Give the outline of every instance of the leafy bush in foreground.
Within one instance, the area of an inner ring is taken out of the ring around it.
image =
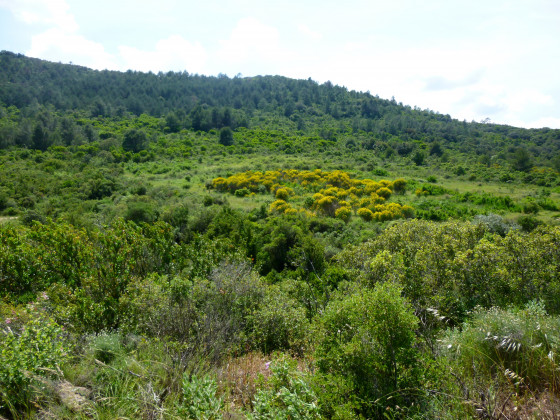
[[[222,398],[217,397],[217,385],[215,381],[207,375],[201,378],[195,375],[189,378],[189,375],[185,373],[183,377],[182,388],[182,398],[178,406],[178,412],[181,417],[194,420],[216,420],[222,417],[221,411],[223,407],[224,403]]]
[[[418,321],[411,308],[401,296],[401,289],[392,283],[377,284],[372,290],[363,289],[339,301],[332,301],[321,318],[322,331],[316,353],[317,363],[320,373],[334,376],[347,385],[349,393],[343,400],[350,399],[359,401],[358,412],[367,417],[378,417],[387,406],[402,405],[410,406],[414,399],[407,390],[419,383],[415,367],[418,356],[414,348],[415,336]],[[322,406],[326,415],[331,417],[335,408]],[[334,391],[325,385],[323,392],[328,395]]]
[[[20,327],[12,325],[13,318],[6,318],[0,325],[0,410],[8,409],[15,417],[18,411],[28,406],[33,398],[35,386],[41,377],[50,376],[52,372],[56,372],[60,365],[68,360],[70,347],[64,338],[63,329],[51,319],[34,316]]]
[[[308,383],[305,375],[297,371],[295,363],[288,359],[282,358],[278,360],[270,362],[269,367],[272,373],[268,381],[257,393],[253,402],[254,407],[253,412],[248,415],[248,419],[260,420],[271,419],[269,420],[278,419],[286,420],[293,419],[320,419],[317,401],[317,397]]]

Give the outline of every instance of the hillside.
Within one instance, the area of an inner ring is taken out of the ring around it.
[[[152,73],[98,71],[1,52],[0,67],[0,415],[15,418],[381,418],[551,418],[560,410],[557,354],[560,347],[560,130],[526,129],[486,123],[467,122],[325,83],[272,76],[246,78],[210,77],[180,73]]]
[[[310,80],[296,80],[275,76],[230,79],[226,76],[210,77],[180,73],[153,73],[97,71],[77,66],[53,63],[5,52],[0,52],[0,102],[7,106],[26,108],[32,105],[51,106],[58,112],[81,110],[93,117],[117,117],[129,113],[138,116],[143,113],[156,117],[167,117],[173,130],[183,128],[207,131],[224,127],[261,126],[254,114],[279,120],[279,126],[291,131],[300,131],[306,134],[318,134],[328,140],[351,133],[355,135],[362,133],[367,137],[356,146],[379,150],[390,144],[397,153],[405,156],[417,149],[429,148],[436,142],[443,148],[474,155],[485,163],[489,158],[508,157],[520,148],[527,151],[536,164],[558,169],[558,153],[560,146],[560,130],[540,129],[524,129],[501,125],[457,121],[446,115],[416,109],[365,93],[351,91],[328,82],[322,85]]]

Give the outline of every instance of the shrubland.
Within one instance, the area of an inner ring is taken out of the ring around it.
[[[100,72],[39,61],[1,53],[3,90],[0,96],[0,395],[0,415],[11,418],[433,418],[554,418],[560,410],[558,372],[560,289],[559,175],[556,159],[558,130],[527,130],[491,124],[468,123],[327,84],[278,78],[208,78],[180,73],[154,74]],[[99,86],[97,98],[88,95],[90,86]],[[145,94],[148,85],[161,99]]]

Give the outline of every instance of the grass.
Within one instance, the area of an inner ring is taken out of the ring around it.
[[[0,224],[9,223],[10,223],[14,222],[18,220],[18,217],[16,216],[0,216]]]

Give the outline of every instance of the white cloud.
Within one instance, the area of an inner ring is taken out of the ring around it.
[[[70,12],[70,8],[66,0],[0,0],[0,6],[11,11],[17,19],[29,25],[41,24],[51,28],[31,36],[31,46],[25,53],[26,55],[54,61],[71,62],[98,69],[116,68],[113,57],[106,52],[102,44],[87,39],[78,33],[79,27],[74,17]]]
[[[0,6],[9,10],[15,15],[17,19],[28,24],[44,24],[54,26],[68,32],[73,32],[77,30],[78,26],[72,14],[69,13],[70,8],[65,0],[0,0]]]
[[[133,69],[141,71],[181,71],[185,70],[191,73],[201,73],[204,69],[207,57],[205,50],[199,43],[192,43],[177,35],[173,35],[168,38],[158,41],[154,51],[149,51],[141,50],[137,48],[128,46],[119,46],[119,52],[124,61],[124,67],[127,69]]]
[[[430,76],[426,78],[426,84],[425,89],[429,91],[434,91],[454,89],[461,88],[473,85],[480,81],[483,74],[483,69],[471,73],[471,74],[464,77],[458,78],[455,77],[451,78],[439,75],[435,76]]]
[[[523,112],[526,108],[534,106],[550,106],[555,104],[552,96],[543,93],[535,89],[523,89],[519,90],[516,90],[512,92],[508,92],[503,100],[508,103],[511,110],[515,112]]]
[[[116,65],[112,56],[105,51],[103,45],[87,39],[78,34],[72,33],[68,33],[58,28],[52,28],[40,34],[33,36],[31,42],[31,47],[26,53],[26,55],[54,61],[72,62],[89,67],[97,69],[115,69]]]
[[[530,128],[540,128],[544,127],[553,128],[560,128],[560,118],[550,117],[544,117],[533,121],[528,122],[518,121],[516,125],[515,121],[510,123],[510,124],[523,127]]]
[[[202,72],[206,58],[206,54],[201,44],[192,44],[179,36],[175,35],[159,41],[156,46],[154,51],[145,51],[138,48],[123,45],[118,48],[120,57],[108,53],[102,44],[86,38],[79,33],[79,27],[70,11],[68,3],[64,0],[0,0],[0,6],[8,9],[21,21],[30,25],[35,24],[47,25],[51,28],[31,37],[31,46],[24,54],[54,61],[71,62],[96,69],[109,69],[149,71],[184,70],[191,72]]]
[[[299,24],[298,27],[299,32],[313,40],[317,41],[322,39],[322,34],[318,32],[314,31],[304,24]]]
[[[229,39],[220,41],[221,47],[217,54],[221,59],[228,62],[239,63],[248,60],[255,60],[253,59],[276,61],[282,60],[286,55],[286,51],[280,46],[278,30],[274,27],[266,25],[253,18],[249,17],[240,20],[232,31]]]

